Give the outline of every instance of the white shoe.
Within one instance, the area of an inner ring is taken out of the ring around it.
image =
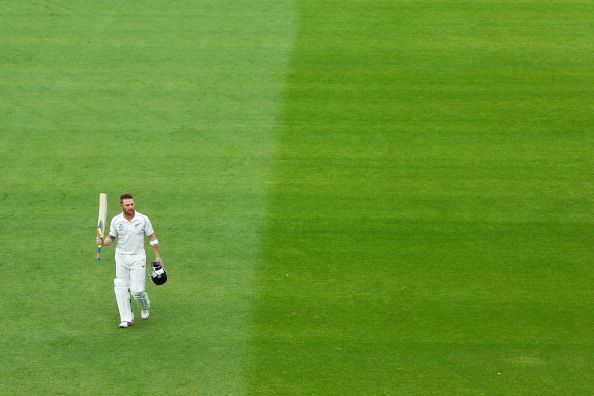
[[[131,321],[122,321],[119,326],[119,328],[126,328],[132,326],[134,323],[134,315],[132,312]]]
[[[144,320],[148,319],[150,315],[150,311],[148,309],[145,309],[141,310],[141,318]]]
[[[119,324],[119,328],[126,328],[131,326],[135,323],[133,321],[131,322],[127,321],[123,321]]]

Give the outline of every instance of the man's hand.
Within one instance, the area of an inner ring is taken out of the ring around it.
[[[103,246],[109,246],[112,244],[113,240],[109,234],[108,236],[103,239],[104,238],[97,237],[97,243],[99,246],[100,242]]]

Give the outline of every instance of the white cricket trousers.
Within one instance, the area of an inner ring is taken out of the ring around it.
[[[145,290],[146,284],[146,277],[145,273],[146,261],[146,253],[136,254],[120,254],[116,251],[115,257],[116,265],[116,277],[114,280],[114,290],[121,321],[133,322],[134,318],[131,310],[130,301],[130,293],[134,298],[141,309],[150,309],[150,300]]]
[[[144,291],[146,287],[146,273],[145,269],[146,265],[146,253],[134,254],[123,254],[115,253],[116,271],[116,278],[123,280],[128,286],[131,293],[140,293]]]

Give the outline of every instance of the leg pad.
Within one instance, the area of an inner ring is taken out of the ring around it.
[[[145,289],[141,291],[134,291],[133,290],[132,295],[136,301],[140,309],[145,310],[150,309],[150,301],[147,293]]]
[[[127,282],[121,279],[117,278],[114,281],[114,291],[118,308],[120,315],[120,319],[123,323],[123,321],[132,322],[133,320],[130,303],[130,296]]]

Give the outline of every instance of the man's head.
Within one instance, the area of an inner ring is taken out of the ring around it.
[[[133,194],[125,193],[120,196],[120,205],[125,215],[130,217],[134,215],[135,213],[134,199],[132,195]]]

